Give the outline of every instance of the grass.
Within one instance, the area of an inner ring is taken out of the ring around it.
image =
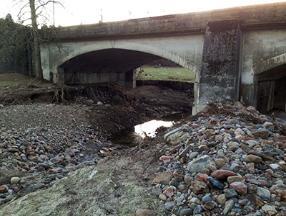
[[[0,75],[0,94],[3,93],[5,93],[7,91],[21,89],[35,87],[41,87],[45,88],[51,86],[51,83],[50,83],[46,81],[41,81],[35,78],[27,76],[22,74],[14,73],[3,73],[1,74]]]
[[[11,88],[16,87],[26,85],[31,82],[32,78],[29,77],[21,74],[11,73],[8,73],[4,74],[0,74],[0,88],[13,87]]]
[[[177,81],[190,82],[194,82],[195,80],[195,73],[187,69],[179,67],[158,67],[143,66],[145,67],[141,67],[141,70],[137,72],[136,77],[139,80],[160,80]]]

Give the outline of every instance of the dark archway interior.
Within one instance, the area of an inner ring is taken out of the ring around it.
[[[124,72],[133,69],[137,68],[142,65],[155,60],[160,59],[160,57],[154,55],[141,52],[128,50],[118,49],[104,49],[106,50],[101,50],[84,54],[76,57],[66,62],[62,66],[67,72],[72,71],[97,72]]]
[[[70,89],[80,89],[80,94],[85,97],[91,98],[95,102],[102,102],[105,104],[110,104],[119,105],[119,108],[125,110],[125,102],[128,101],[126,105],[134,107],[140,115],[145,116],[169,115],[176,113],[189,112],[192,110],[193,90],[193,84],[169,81],[161,82],[164,79],[152,80],[141,80],[136,83],[136,75],[142,75],[145,68],[148,68],[148,73],[165,73],[172,75],[182,71],[177,72],[179,65],[158,56],[142,52],[120,49],[106,49],[83,54],[71,59],[60,66],[59,71],[59,76],[63,75],[63,79],[65,84],[74,86]],[[126,118],[131,118],[136,114],[132,111]],[[124,86],[119,89],[117,85]],[[164,67],[168,69],[167,73]],[[134,89],[137,85],[138,83],[138,88]]]
[[[128,73],[141,66],[147,64],[158,61],[163,61],[167,64],[177,66],[179,65],[155,55],[136,51],[120,49],[105,49],[80,55],[71,59],[60,66],[60,68],[64,71],[65,83],[69,84],[89,82],[90,84],[94,79],[94,82],[113,82],[122,79],[123,73],[126,76],[130,76]]]
[[[268,113],[272,111],[281,111],[285,112],[286,106],[286,64],[280,66],[264,72],[257,76],[258,87],[257,90],[257,107],[260,111],[264,113]]]

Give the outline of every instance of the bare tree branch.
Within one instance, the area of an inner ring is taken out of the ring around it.
[[[24,21],[23,20],[27,19],[22,17],[25,17],[25,15],[31,13],[27,11],[25,11],[25,12],[18,16],[17,17],[19,21],[23,21],[22,24]],[[30,17],[29,19],[31,19]]]
[[[41,17],[45,18],[43,19],[46,23],[51,17],[50,16],[46,16],[49,12],[46,6],[53,3],[61,6],[64,8],[64,6],[61,2],[60,0],[35,0],[35,5],[36,15],[37,17]],[[29,6],[30,5],[30,1],[28,0],[13,0],[14,3],[16,8],[16,5],[22,4],[19,11],[17,15],[17,18],[20,23],[24,23],[30,19],[26,17],[31,13]],[[43,14],[46,13],[46,15]],[[46,11],[41,11],[44,10]],[[38,12],[39,11],[41,12]]]
[[[45,2],[39,1],[42,2],[41,4],[36,7],[36,11],[40,8],[46,6],[51,3],[58,4],[62,6],[63,7],[64,7],[62,3],[59,1],[53,0],[49,0]]]
[[[17,15],[18,19],[20,17],[22,17],[23,10],[27,9],[28,5],[29,7],[29,2],[28,2],[22,6],[19,11]]]
[[[23,19],[20,21],[23,23],[29,20],[31,20],[30,16],[29,18]],[[29,25],[28,24],[28,26],[29,26]]]
[[[52,3],[54,4],[58,4],[64,7],[60,0],[13,0],[15,4],[19,4],[23,5],[21,6],[17,16],[19,20],[23,23],[29,20],[31,20],[31,29],[32,47],[32,55],[33,60],[32,62],[33,66],[33,70],[37,78],[42,79],[43,79],[43,76],[41,63],[40,42],[39,30],[38,26],[38,22],[46,23],[49,19],[46,15],[49,15],[48,11],[47,6]],[[29,12],[29,16],[25,15]]]

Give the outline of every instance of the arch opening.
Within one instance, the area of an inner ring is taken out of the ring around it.
[[[139,51],[112,48],[94,51],[79,55],[72,58],[60,65],[60,69],[63,74],[63,80],[66,85],[70,85],[87,86],[80,96],[91,98],[93,104],[115,105],[113,106],[103,106],[101,112],[109,107],[112,107],[112,114],[116,115],[116,120],[120,119],[119,123],[127,127],[127,134],[131,131],[135,130],[134,126],[141,123],[152,120],[175,121],[181,119],[184,115],[191,114],[194,95],[193,94],[193,83],[190,83],[194,77],[194,73],[188,69],[185,69],[177,63],[168,60],[159,56]],[[114,83],[128,88],[117,88],[117,85],[108,85]],[[123,132],[124,141],[130,142],[130,140],[125,140],[128,135]],[[115,137],[116,142],[121,138]],[[189,80],[185,74],[189,73]],[[183,78],[179,73],[184,73]],[[119,130],[116,126],[116,134]],[[130,109],[129,113],[124,112]],[[122,116],[117,113],[124,113]],[[137,88],[133,89],[137,83]],[[161,72],[161,76],[157,75]],[[163,83],[164,81],[171,83]],[[185,81],[179,83],[177,81]],[[156,75],[154,80],[153,75]]]
[[[263,113],[275,112],[279,115],[283,115],[286,120],[286,114],[285,116],[286,108],[286,64],[281,65],[265,71],[256,75],[257,89],[257,109]]]
[[[128,87],[136,87],[136,77],[139,79],[148,79],[148,75],[143,72],[156,73],[157,70],[159,76],[155,76],[155,79],[164,80],[174,80],[190,82],[195,79],[195,74],[190,70],[181,66],[173,61],[167,59],[153,54],[138,51],[123,49],[112,48],[110,49],[104,49],[85,53],[72,58],[60,65],[58,70],[63,74],[62,78],[64,83],[70,85],[81,85],[101,83],[116,83]],[[159,73],[162,73],[166,76],[160,77]],[[154,79],[151,74],[149,78]]]

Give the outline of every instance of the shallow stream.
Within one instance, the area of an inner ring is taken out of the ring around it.
[[[119,135],[113,137],[111,141],[115,144],[118,144],[131,146],[135,146],[139,144],[147,137],[151,138],[155,138],[157,135],[157,130],[160,128],[167,128],[171,127],[178,122],[188,115],[191,115],[191,113],[176,113],[164,117],[160,119],[153,119],[134,126],[133,128],[127,131],[123,132]]]

